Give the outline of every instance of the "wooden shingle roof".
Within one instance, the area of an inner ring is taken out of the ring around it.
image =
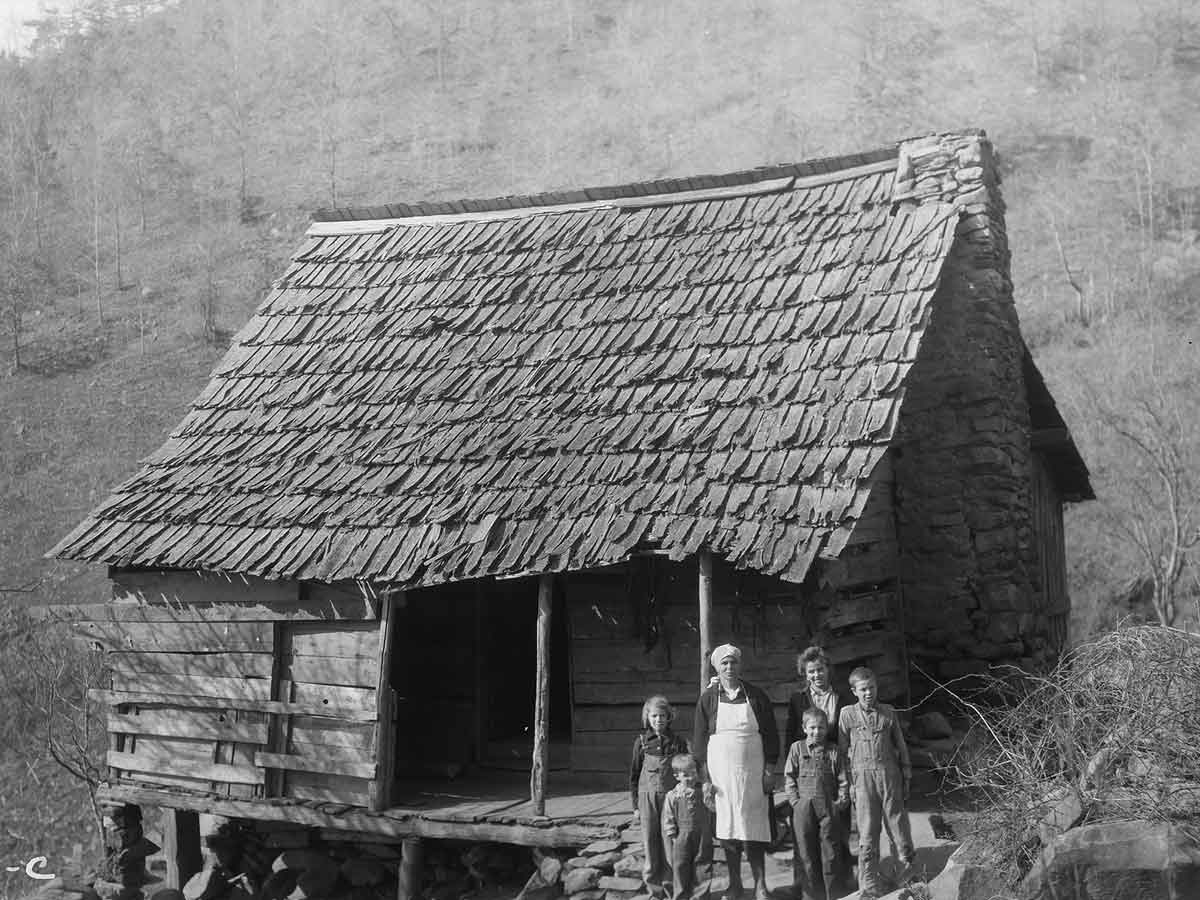
[[[573,206],[535,203],[509,211],[498,205],[468,214],[315,223],[277,286],[241,331],[186,417],[157,452],[51,552],[114,565],[192,568],[322,580],[356,578],[411,585],[609,564],[650,545],[681,559],[704,545],[738,565],[799,582],[817,554],[836,555],[866,501],[873,473],[893,435],[906,375],[918,348],[958,216],[946,203],[891,204],[895,160],[812,176],[733,180],[719,190],[644,196],[628,191]]]

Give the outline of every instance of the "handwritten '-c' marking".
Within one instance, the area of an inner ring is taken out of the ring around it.
[[[46,880],[53,879],[57,876],[53,873],[42,873],[34,870],[43,868],[47,863],[47,858],[43,856],[38,856],[33,858],[26,864],[25,869],[26,875],[33,879]]]

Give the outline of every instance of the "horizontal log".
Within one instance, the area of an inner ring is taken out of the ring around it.
[[[370,780],[375,777],[378,767],[373,760],[365,761],[360,758],[353,760],[327,753],[320,756],[312,756],[258,752],[254,756],[255,766],[283,769],[293,771],[343,775]]]
[[[109,706],[132,705],[150,705],[172,707],[214,709],[233,709],[283,714],[297,714],[326,717],[356,722],[375,722],[375,709],[351,708],[339,708],[317,704],[274,701],[192,697],[157,693],[132,691],[127,692],[91,689],[88,696]]]
[[[630,753],[628,749],[624,749],[612,747],[578,747],[572,746],[570,769],[576,772],[608,772],[615,773],[628,772],[630,761]]]
[[[186,777],[207,781],[237,784],[263,784],[266,772],[256,768],[215,763],[201,764],[167,755],[160,759],[157,755],[124,752],[109,750],[106,757],[107,763],[112,769]]]
[[[188,652],[253,651],[271,652],[273,645],[273,624],[263,622],[211,623],[150,623],[80,622],[73,627],[85,638],[111,650],[175,651]]]
[[[276,801],[235,800],[121,783],[101,786],[97,795],[100,802],[192,810],[226,817],[265,821],[281,821],[309,827],[333,829],[344,832],[356,831],[398,838],[413,836],[437,839],[503,843],[524,846],[578,848],[598,840],[612,839],[619,834],[616,825],[555,824],[550,819],[543,825],[501,825],[490,823],[449,822],[420,818],[418,811],[392,810],[374,814],[361,810],[350,810],[337,814],[303,806],[286,804]]]
[[[297,656],[292,655],[286,665],[292,680],[312,683],[348,686],[374,686],[378,680],[378,657],[331,657]]]
[[[296,715],[291,720],[290,738],[295,746],[294,752],[301,752],[300,745],[312,745],[315,752],[328,747],[340,747],[369,749],[374,746],[374,724],[352,724],[335,720]]]
[[[110,710],[107,719],[108,732],[143,735],[195,738],[262,744],[267,742],[268,724],[236,721],[224,714],[194,710],[155,709],[143,711],[137,714],[120,714]]]
[[[822,627],[836,629],[864,623],[880,621],[890,621],[890,610],[893,597],[890,592],[873,593],[839,598],[832,607],[821,619]]]
[[[115,672],[241,678],[270,678],[272,667],[272,653],[231,652],[202,653],[165,653],[122,651],[114,651],[107,654],[106,660]]]
[[[113,673],[112,688],[118,691],[138,691],[198,697],[211,697],[246,700],[266,700],[270,698],[270,679],[264,679],[151,674],[146,673]]]
[[[896,632],[888,630],[876,630],[832,639],[825,648],[828,657],[833,665],[843,665],[855,660],[860,660],[875,656],[898,656],[903,645],[903,637]]]
[[[347,658],[362,657],[375,659],[379,654],[379,630],[377,624],[372,623],[361,626],[327,626],[297,625],[291,636],[291,647],[293,656],[305,656]]]

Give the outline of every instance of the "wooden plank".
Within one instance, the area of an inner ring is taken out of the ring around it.
[[[300,753],[300,745],[311,745],[316,748],[337,747],[359,748],[368,749],[374,746],[374,724],[353,724],[337,720],[325,719],[297,715],[292,717],[292,722],[289,746],[293,746],[293,752]]]
[[[396,731],[394,719],[396,707],[389,678],[393,660],[393,635],[398,605],[404,599],[389,595],[383,599],[379,624],[379,642],[381,649],[376,668],[375,694],[377,718],[374,759],[370,763],[370,774],[364,777],[374,778],[369,789],[369,807],[376,811],[386,808],[390,802],[396,754]],[[347,770],[344,774],[358,774]],[[374,760],[380,761],[377,767]]]
[[[319,626],[303,624],[296,625],[292,633],[292,653],[297,656],[340,657],[377,659],[379,651],[379,635],[377,626],[373,623],[365,623],[361,625]]]
[[[271,675],[271,699],[280,702],[292,702],[292,683],[289,673],[289,663],[291,656],[291,625],[287,623],[276,623],[274,627],[275,650]],[[287,748],[293,715],[272,715],[269,721],[268,749],[274,752],[284,752]],[[265,791],[266,795],[272,797],[282,797],[284,793],[285,772],[276,769],[268,772]]]
[[[345,686],[376,687],[379,666],[377,658],[357,657],[319,657],[290,655],[287,661],[288,670],[293,681]]]
[[[226,714],[194,710],[148,709],[135,714],[121,714],[110,710],[107,719],[108,731],[130,734],[240,741],[255,744],[265,744],[267,737],[267,725],[232,721]]]
[[[210,781],[246,784],[262,784],[265,773],[260,769],[218,764],[200,764],[170,756],[160,758],[146,754],[108,751],[106,759],[109,766],[122,770],[180,776]]]
[[[319,757],[259,752],[254,754],[254,764],[266,768],[276,768],[285,770],[350,776],[363,779],[375,779],[378,768],[373,760],[360,760],[353,761],[327,754]]]
[[[314,773],[288,770],[285,789],[286,796],[304,800],[313,800],[340,803],[366,808],[369,801],[367,780],[346,776]]]
[[[577,848],[596,841],[617,838],[619,824],[546,823],[542,825],[504,825],[489,823],[444,822],[421,818],[414,811],[392,810],[382,814],[374,814],[361,810],[348,810],[337,814],[309,807],[282,803],[225,799],[173,790],[164,790],[126,783],[101,785],[97,797],[101,803],[130,804],[194,810],[221,816],[259,821],[275,821],[347,832],[357,831],[391,837],[414,835],[436,839],[503,843],[523,846]]]
[[[834,629],[865,623],[890,620],[891,591],[839,597],[822,619],[822,625],[827,628]]]
[[[128,674],[113,673],[113,689],[120,691],[142,691],[166,694],[250,700],[269,700],[270,681],[266,679],[232,678],[221,678],[202,676],[166,675],[143,673]]]
[[[571,770],[578,772],[594,771],[605,772],[629,772],[630,754],[629,748],[609,747],[594,747],[572,746],[571,751]]]
[[[199,606],[228,603],[262,602],[282,605],[295,604],[299,601],[299,583],[293,580],[279,580],[243,575],[228,576],[217,573],[194,571],[137,571],[116,569],[111,572],[113,597],[125,597],[131,601],[178,607]]]
[[[74,626],[76,630],[90,640],[110,650],[144,650],[190,652],[249,651],[271,652],[272,644],[271,623],[261,622],[210,623],[109,623],[83,622]]]
[[[322,704],[288,703],[273,701],[193,697],[146,692],[129,692],[91,689],[88,695],[99,702],[115,705],[131,704],[144,705],[150,704],[170,707],[216,709],[238,709],[280,714],[297,714],[326,717],[354,722],[374,722],[375,709],[326,706]]]
[[[292,693],[294,703],[312,706],[327,706],[331,708],[348,708],[370,710],[374,720],[376,703],[376,691],[372,688],[363,688],[304,683],[293,680]]]
[[[302,603],[298,600],[285,603],[259,602],[240,602],[192,604],[181,607],[155,604],[136,596],[117,595],[112,602],[95,604],[59,604],[40,608],[37,616],[51,621],[113,623],[202,623],[355,620],[374,619],[369,604],[361,597],[339,599],[337,603]]]
[[[544,815],[547,773],[548,769],[550,650],[550,633],[554,577],[547,573],[540,575],[537,600],[536,629],[536,663],[532,761],[530,784],[531,798],[536,816]]]
[[[271,672],[272,654],[239,652],[202,654],[194,653],[169,653],[113,651],[105,657],[114,671],[126,674],[134,673],[241,678],[268,678]]]

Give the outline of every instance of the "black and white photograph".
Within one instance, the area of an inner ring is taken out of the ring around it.
[[[0,723],[0,900],[1200,900],[1200,4],[1176,0],[0,0]]]

